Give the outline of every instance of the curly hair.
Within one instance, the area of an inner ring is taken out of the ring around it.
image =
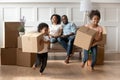
[[[39,32],[44,28],[48,28],[48,24],[44,23],[40,23],[38,26],[37,32],[38,31]]]
[[[61,22],[61,16],[57,14],[53,14],[50,19],[52,20],[53,16],[56,16],[58,21],[57,20],[57,24],[60,24]]]
[[[94,16],[98,16],[100,20],[101,17],[100,12],[97,10],[92,10],[89,15],[90,21],[93,17]]]

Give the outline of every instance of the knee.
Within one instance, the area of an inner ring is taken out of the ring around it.
[[[56,41],[56,39],[55,38],[51,38],[50,41],[51,43],[55,43]]]
[[[58,42],[62,41],[62,39],[61,38],[57,38]]]

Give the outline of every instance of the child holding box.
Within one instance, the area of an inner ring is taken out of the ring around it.
[[[38,52],[36,57],[36,61],[33,66],[32,68],[34,69],[40,64],[41,64],[40,69],[40,74],[42,75],[43,72],[47,64],[48,52],[49,43],[48,30],[48,25],[45,23],[40,23],[38,26],[38,32],[42,33],[43,35],[43,37],[40,43],[43,42],[44,44],[44,48],[39,52]]]
[[[102,40],[102,35],[103,31],[102,27],[98,24],[101,17],[100,16],[100,12],[97,10],[92,10],[89,15],[89,17],[91,21],[90,23],[85,25],[85,27],[87,27],[91,29],[98,31],[97,32],[92,44],[90,49],[88,50],[84,50],[84,57],[82,61],[81,67],[83,68],[85,64],[85,63],[88,59],[88,56],[90,50],[91,52],[92,62],[90,66],[90,69],[91,71],[95,69],[94,68],[96,61],[97,50],[97,46],[98,44],[96,43]]]

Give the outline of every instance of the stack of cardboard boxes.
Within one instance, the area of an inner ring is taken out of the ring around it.
[[[94,37],[96,33],[96,31],[83,26],[84,27],[80,27],[77,31],[76,36],[74,41],[74,45],[78,46],[79,47],[84,49],[89,50],[90,46],[92,43]],[[104,49],[105,47],[104,46],[106,42],[106,31],[104,26],[103,28],[103,36],[102,41],[99,42],[98,44],[99,44],[97,48],[97,59],[96,64],[104,64]]]
[[[17,65],[24,66],[32,66],[34,64],[36,57],[36,53],[40,51],[43,47],[43,43],[42,41],[40,46],[39,44],[41,39],[41,34],[39,33],[28,33],[26,34],[21,37],[19,35],[18,39],[18,43],[17,56]]]
[[[4,48],[1,48],[1,65],[15,65],[24,66],[28,66],[26,67],[32,66],[35,60],[36,54],[28,52],[22,52],[22,46],[21,37],[19,36],[18,27],[20,26],[20,22],[5,22],[4,28],[5,26],[5,32],[4,30],[5,34],[4,42],[5,40],[4,44]]]
[[[4,25],[4,33],[5,31],[4,35],[5,33],[4,38],[4,48],[1,48],[1,64],[4,65],[15,65],[16,63],[16,57],[17,43],[17,38],[19,35],[18,28],[20,25],[20,23],[18,22],[5,22]]]
[[[23,52],[22,49],[22,41],[20,35],[18,38],[18,42],[17,55],[17,60],[16,64],[20,66],[30,67],[34,64],[36,56],[36,54],[29,52]],[[32,46],[32,45],[31,44],[31,46]]]

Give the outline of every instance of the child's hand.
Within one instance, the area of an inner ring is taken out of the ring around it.
[[[91,47],[95,46],[99,43],[97,42],[93,42],[95,43],[92,43]]]
[[[44,36],[44,41],[49,41],[50,40],[49,36]]]

